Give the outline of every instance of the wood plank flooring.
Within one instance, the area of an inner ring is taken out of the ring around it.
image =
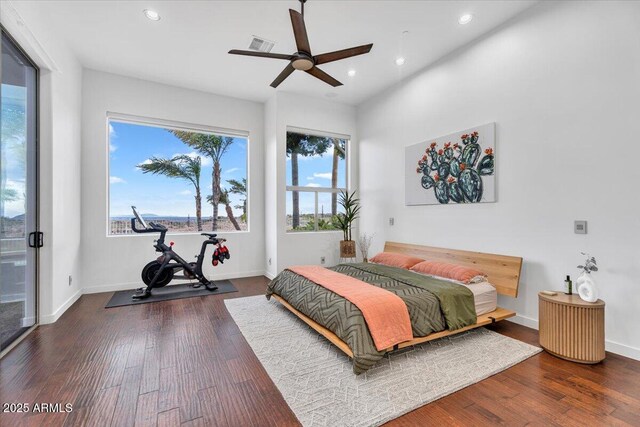
[[[103,308],[111,293],[83,295],[55,324],[40,327],[0,361],[0,402],[27,403],[73,403],[73,412],[16,414],[0,413],[0,426],[251,426],[298,425],[297,420],[251,350],[223,305],[223,299],[262,294],[269,280],[263,277],[232,280],[240,292],[227,294],[108,309]],[[603,363],[591,366],[575,364],[542,353],[501,373],[392,421],[389,426],[468,425],[551,426],[640,425],[640,362],[610,354]],[[505,321],[490,327],[495,331],[537,346],[537,331]]]

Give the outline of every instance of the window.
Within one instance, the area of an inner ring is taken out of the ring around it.
[[[108,120],[109,160],[109,235],[130,234],[131,205],[136,206],[142,215],[169,228],[169,233],[209,231],[230,232],[248,230],[248,198],[247,175],[248,141],[247,134],[219,133],[205,127],[185,126],[150,120],[126,119],[110,116]]]
[[[36,242],[38,229],[38,153],[38,69],[8,33],[0,26],[1,39],[0,46],[0,231],[0,351],[6,348],[34,325],[37,319],[36,309],[38,268]]]
[[[338,230],[334,223],[334,217],[342,211],[338,201],[339,192],[348,189],[347,175],[348,152],[347,148],[349,137],[318,133],[295,129],[288,129],[286,152],[287,159],[286,172],[286,226],[288,232]]]

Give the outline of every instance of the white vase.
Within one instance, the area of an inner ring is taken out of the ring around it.
[[[595,282],[592,277],[590,273],[583,271],[580,275],[576,281],[576,285],[578,293],[581,299],[587,302],[596,302],[598,299],[598,291]]]

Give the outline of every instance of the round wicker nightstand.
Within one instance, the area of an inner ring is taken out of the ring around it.
[[[605,357],[604,307],[605,303],[601,300],[591,303],[583,301],[578,295],[567,295],[562,293],[552,296],[539,293],[539,337],[540,345],[548,352],[558,357],[568,360],[581,363],[592,364],[602,361]]]

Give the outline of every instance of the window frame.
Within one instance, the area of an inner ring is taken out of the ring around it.
[[[351,136],[334,132],[322,131],[292,126],[287,126],[286,129],[285,139],[289,132],[343,140],[345,141],[345,187],[340,187],[336,188],[326,187],[291,186],[286,184],[287,179],[285,166],[285,233],[290,234],[327,233],[338,233],[343,231],[338,229],[332,230],[318,230],[318,199],[319,193],[340,194],[341,191],[350,191],[350,176],[349,172],[350,158]],[[286,200],[287,192],[310,193],[314,193],[314,230],[289,230],[287,225]],[[285,144],[285,164],[287,159],[286,152],[286,141]]]
[[[111,238],[142,237],[146,235],[137,233],[123,234],[111,234],[111,218],[110,214],[111,198],[110,167],[111,163],[110,146],[110,135],[109,126],[112,121],[121,123],[176,130],[213,134],[223,136],[245,138],[247,142],[246,167],[247,209],[247,230],[223,231],[217,231],[218,234],[224,233],[239,234],[249,233],[251,230],[252,215],[250,215],[251,202],[251,178],[250,161],[251,145],[250,132],[245,130],[236,130],[227,128],[163,119],[154,118],[129,114],[107,111],[105,119],[105,139],[106,143],[104,148],[106,155],[106,173],[104,180],[106,187],[106,237]],[[167,236],[177,236],[200,235],[201,231],[185,232],[168,231]]]

